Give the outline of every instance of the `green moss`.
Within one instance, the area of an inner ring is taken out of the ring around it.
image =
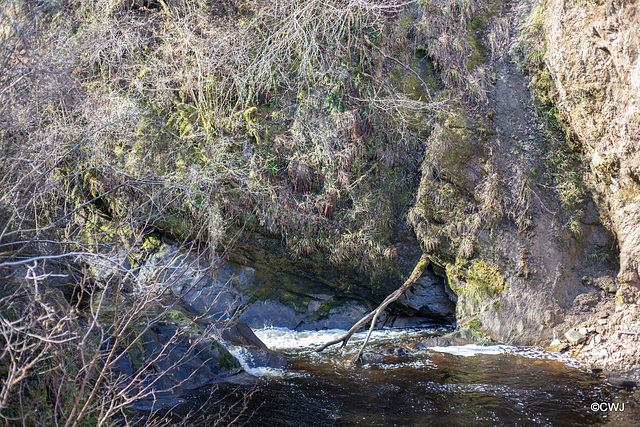
[[[438,86],[432,62],[425,60],[426,67],[420,67],[421,59],[417,58],[408,65],[414,70],[420,70],[424,72],[418,73],[419,77],[403,68],[394,70],[391,74],[389,83],[393,86],[395,90],[405,94],[410,99],[418,101],[429,102],[430,98],[430,92],[436,91]],[[427,83],[427,88],[423,83]]]
[[[441,171],[446,175],[447,179],[458,187],[467,190],[472,193],[475,187],[477,178],[472,178],[473,175],[483,176],[484,172],[482,165],[488,155],[485,145],[488,134],[488,126],[482,117],[470,117],[460,108],[456,113],[447,116],[439,138],[445,149],[439,164]]]
[[[329,314],[331,310],[343,304],[343,301],[335,298],[327,301],[324,301],[312,315],[313,316],[320,319],[326,318]]]
[[[237,369],[241,367],[239,361],[221,344],[217,341],[212,341],[212,345],[215,349],[218,355],[218,369],[221,371],[229,371]]]
[[[472,330],[476,330],[482,327],[482,323],[476,318],[473,319],[467,323],[465,325],[466,328]]]
[[[145,237],[142,244],[142,248],[147,251],[152,252],[159,250],[162,245],[162,242],[158,236],[154,234],[152,234],[145,236]]]
[[[305,309],[308,305],[310,298],[302,293],[297,293],[285,290],[281,290],[278,294],[278,300],[283,303],[292,307],[299,309]]]
[[[191,134],[203,119],[201,112],[193,105],[187,104],[185,102],[185,97],[183,93],[180,94],[183,96],[174,96],[173,100],[174,106],[174,112],[170,114],[166,122],[166,126],[174,131],[181,136],[187,136]]]
[[[247,124],[253,123],[257,123],[257,114],[258,108],[254,106],[245,110],[243,114],[244,119]]]
[[[502,295],[506,289],[506,281],[500,270],[496,265],[481,259],[476,258],[468,262],[458,258],[455,263],[447,265],[447,275],[452,288],[456,294],[469,296],[475,299],[493,298]]]
[[[488,50],[487,46],[482,41],[484,31],[487,23],[488,16],[487,13],[476,16],[470,25],[469,28],[468,38],[469,44],[472,48],[471,54],[467,63],[467,71],[471,72],[474,68],[483,63],[486,54]]]
[[[165,321],[178,325],[188,325],[193,323],[193,321],[183,310],[172,309],[167,313],[165,317]]]

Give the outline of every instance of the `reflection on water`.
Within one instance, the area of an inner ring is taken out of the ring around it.
[[[384,353],[384,349],[403,347],[402,356],[389,356],[384,362],[355,366],[349,362],[364,338],[363,334],[356,335],[345,349],[331,348],[321,354],[313,353],[312,349],[331,339],[341,336],[345,331],[297,332],[281,329],[264,329],[255,332],[267,346],[285,353],[291,364],[285,371],[274,370],[258,372],[263,380],[258,386],[241,421],[254,426],[370,426],[487,425],[634,425],[640,414],[640,409],[628,392],[611,389],[603,380],[578,367],[575,362],[543,351],[505,346],[466,346],[436,347],[415,351],[410,348],[427,334],[442,332],[433,330],[391,330],[375,332],[368,350]],[[593,402],[625,403],[625,412],[594,412],[590,408]]]

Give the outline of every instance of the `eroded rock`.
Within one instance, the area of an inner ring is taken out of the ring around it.
[[[569,342],[573,345],[583,344],[582,343],[586,341],[586,335],[574,329],[571,329],[565,333],[565,336]]]
[[[169,321],[164,321],[145,329],[137,342],[133,342],[137,335],[134,330],[127,340],[133,344],[127,349],[127,341],[123,345],[121,351],[126,351],[119,359],[113,369],[115,375],[123,376],[123,384],[133,384],[128,390],[131,395],[141,394],[142,399],[137,399],[133,406],[143,410],[151,405],[161,406],[174,406],[181,403],[184,395],[198,389],[225,381],[225,378],[234,376],[242,371],[239,361],[222,345],[216,340],[214,335],[194,324],[188,326],[175,324]],[[148,392],[153,395],[144,397]]]
[[[256,336],[248,325],[240,322],[218,322],[214,324],[216,332],[227,346],[231,346],[241,355],[243,360],[249,368],[256,368],[263,367],[277,369],[283,369],[287,367],[287,360],[285,356],[275,351],[268,349],[264,343]]]
[[[422,277],[401,296],[399,301],[407,305],[418,313],[424,313],[436,315],[449,322],[453,322],[455,313],[455,303],[450,300],[445,288],[445,284],[442,280],[437,278],[432,274],[425,272]]]
[[[248,296],[239,289],[250,286],[254,279],[252,269],[227,263],[224,263],[213,271],[206,257],[188,253],[170,245],[165,245],[160,251],[152,255],[141,269],[138,275],[138,279],[142,286],[153,286],[157,292],[175,298],[179,298],[197,313],[217,320],[230,318],[238,307],[247,301]]]
[[[570,347],[568,343],[565,342],[561,342],[558,340],[553,341],[548,347],[545,348],[546,351],[553,352],[563,352],[569,349]]]

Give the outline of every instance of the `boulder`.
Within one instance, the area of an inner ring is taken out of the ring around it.
[[[123,379],[123,384],[134,384],[128,389],[133,393],[152,393],[152,397],[137,399],[134,405],[137,410],[149,410],[161,407],[172,407],[183,403],[184,397],[192,393],[209,392],[214,385],[219,385],[251,382],[256,378],[243,374],[243,368],[258,368],[262,367],[284,369],[287,365],[286,358],[279,353],[268,349],[245,323],[217,321],[198,318],[183,308],[178,307],[165,313],[161,321],[149,327],[134,326],[122,340],[119,350],[119,357],[112,372]],[[149,317],[157,316],[163,309],[159,306],[148,307]],[[113,345],[113,340],[102,350],[109,351]]]
[[[565,342],[561,342],[558,340],[554,340],[549,346],[545,348],[546,351],[553,352],[563,352],[569,349],[569,344]]]
[[[113,368],[114,375],[122,377],[122,384],[134,386],[127,388],[130,394],[152,394],[135,401],[134,408],[144,411],[148,407],[170,407],[183,403],[183,398],[187,393],[225,381],[225,378],[234,376],[242,371],[239,361],[214,337],[196,325],[184,326],[167,321],[159,323],[138,332],[134,330],[125,338],[119,358]],[[140,340],[134,342],[141,332]]]
[[[331,300],[325,301],[316,312],[316,316],[308,316],[295,330],[344,329],[349,329],[363,317],[370,312],[371,308],[363,303],[353,300],[344,299],[338,302]],[[325,314],[317,315],[324,307],[329,307]]]
[[[565,336],[572,346],[573,345],[577,345],[583,343],[586,339],[586,335],[574,329],[571,329],[565,333]]]
[[[274,327],[282,327],[294,330],[304,319],[306,315],[298,313],[292,308],[274,300],[267,300],[265,301],[259,301],[250,305],[242,311],[238,318],[239,321],[244,322],[253,328]]]
[[[242,361],[244,367],[248,369],[264,368],[279,369],[285,369],[288,364],[285,356],[277,352],[264,347],[240,346],[238,347],[230,347],[232,352]]]
[[[226,345],[230,347],[242,360],[247,368],[258,368],[263,367],[277,369],[283,369],[287,367],[287,361],[285,356],[275,351],[268,349],[260,339],[256,336],[248,325],[240,322],[215,322],[216,333]]]
[[[140,270],[138,276],[138,280],[142,286],[153,286],[158,293],[181,299],[193,311],[199,314],[216,320],[229,319],[237,309],[248,301],[249,297],[239,290],[251,286],[255,281],[253,269],[225,262],[213,271],[208,261],[205,257],[187,253],[171,245],[165,245],[161,250],[151,256]]]
[[[216,332],[225,343],[236,346],[245,346],[262,347],[266,348],[265,344],[259,339],[247,324],[240,322],[217,322],[213,324]]]
[[[449,346],[454,345],[450,339],[442,337],[431,337],[424,340],[413,345],[413,349],[419,350],[426,349],[432,347],[445,347]]]
[[[385,356],[383,354],[375,352],[365,352],[361,355],[360,359],[360,363],[379,363],[384,362],[387,360]]]
[[[416,316],[432,315],[453,323],[455,316],[455,303],[449,299],[444,281],[426,271],[423,276],[400,297],[399,301],[413,310]]]

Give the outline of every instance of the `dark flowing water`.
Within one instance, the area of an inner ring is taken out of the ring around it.
[[[580,367],[576,361],[536,349],[505,346],[465,346],[437,347],[416,351],[407,350],[405,355],[390,358],[384,362],[355,366],[348,362],[363,340],[363,334],[356,335],[346,349],[329,349],[321,354],[309,352],[316,346],[342,334],[344,331],[298,332],[281,329],[264,329],[255,332],[269,347],[281,351],[289,358],[290,366],[286,371],[264,370],[249,370],[262,378],[239,422],[254,426],[419,426],[442,425],[479,426],[522,425],[640,425],[640,411],[637,394],[608,386],[605,380]],[[369,350],[376,351],[392,348],[407,348],[425,338],[423,334],[438,332],[424,329],[375,331]]]

